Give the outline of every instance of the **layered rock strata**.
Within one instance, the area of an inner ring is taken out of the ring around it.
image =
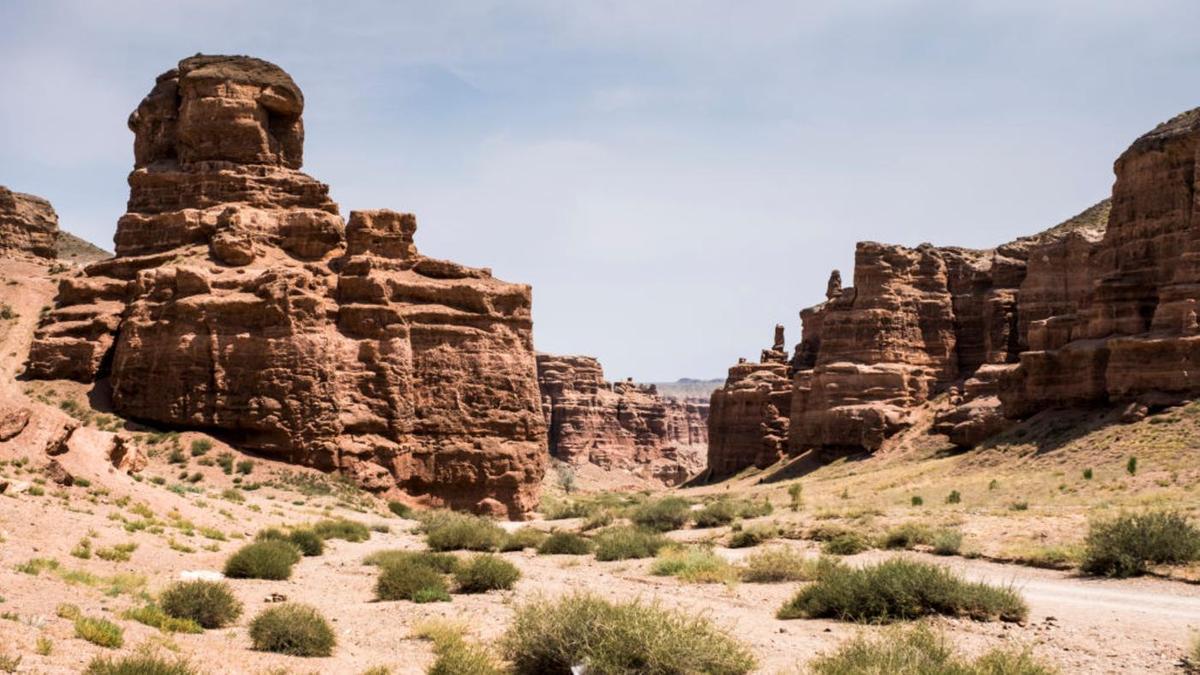
[[[786,453],[790,411],[793,394],[791,377],[793,372],[785,347],[784,326],[776,326],[774,342],[770,349],[763,350],[757,364],[743,359],[729,369],[726,384],[711,395],[709,419],[708,474],[712,477],[729,476],[749,466],[765,467],[777,461]]]
[[[57,254],[57,242],[59,237],[58,216],[48,200],[35,196],[12,191],[0,185],[0,255],[7,257],[19,256],[53,260]]]
[[[545,469],[545,434],[533,352],[530,287],[496,280],[490,272],[420,255],[413,241],[416,225],[413,215],[384,210],[354,211],[344,221],[326,186],[301,171],[304,133],[302,92],[281,68],[250,57],[196,56],[163,74],[128,120],[135,139],[128,211],[117,223],[115,258],[89,265],[81,275],[61,280],[55,307],[39,325],[26,370],[31,378],[111,379],[113,406],[123,415],[163,427],[209,429],[242,447],[279,459],[345,473],[373,491],[399,489],[432,503],[517,517],[536,506],[538,486]]]
[[[707,441],[708,403],[695,401],[681,401],[660,396],[654,386],[625,381],[611,382],[605,380],[601,364],[592,357],[537,354],[538,376],[548,430],[548,447],[552,456],[571,464],[591,463],[606,469],[621,469],[671,485],[679,484],[703,470]]]
[[[788,451],[830,447],[877,450],[888,436],[910,424],[914,409],[942,392],[950,404],[938,413],[931,427],[962,447],[977,444],[1016,420],[1047,408],[1117,404],[1149,407],[1173,404],[1200,394],[1200,229],[1196,168],[1200,162],[1200,108],[1171,119],[1135,141],[1113,164],[1116,177],[1111,198],[1050,230],[984,251],[926,245],[910,248],[865,242],[857,246],[853,287],[843,288],[837,272],[829,281],[826,302],[801,312],[803,336],[787,369],[771,376],[791,381]],[[729,472],[770,459],[760,448],[777,444],[777,431],[761,424],[756,434],[745,418],[718,414],[716,402],[744,390],[748,373],[766,369],[766,362],[754,368],[735,366],[723,391],[715,395],[710,427],[710,464]]]

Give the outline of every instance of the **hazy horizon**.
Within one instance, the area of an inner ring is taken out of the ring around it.
[[[786,325],[789,346],[799,340],[798,310],[822,300],[831,268],[851,284],[854,243],[860,240],[987,247],[1052,226],[1109,195],[1112,162],[1141,132],[1200,103],[1200,47],[1190,33],[1200,17],[1200,4],[1183,0],[1015,2],[883,0],[867,3],[693,3],[684,14],[668,2],[555,3],[551,2],[323,3],[208,0],[199,3],[9,1],[0,6],[0,71],[8,98],[0,110],[0,185],[51,199],[66,230],[110,249],[116,220],[124,211],[133,145],[125,120],[161,73],[192,53],[245,53],[270,60],[291,73],[306,95],[305,171],[326,183],[342,209],[391,208],[417,214],[417,246],[424,254],[493,269],[499,278],[533,285],[536,349],[597,356],[611,379],[655,381],[720,378],[739,356],[755,358],[778,322]]]

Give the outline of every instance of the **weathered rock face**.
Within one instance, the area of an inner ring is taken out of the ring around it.
[[[301,172],[303,95],[290,77],[275,65],[248,57],[196,56],[162,75],[128,121],[135,134],[135,167],[130,176],[129,210],[118,222],[115,258],[88,266],[83,275],[62,280],[55,307],[37,331],[26,372],[32,377],[88,380],[111,375],[114,407],[123,415],[164,426],[208,429],[248,449],[290,461],[345,472],[373,491],[398,488],[436,503],[519,516],[537,505],[537,488],[545,469],[545,434],[532,347],[531,288],[496,280],[489,271],[420,256],[413,242],[414,216],[390,211],[354,211],[344,222],[325,185]]]
[[[983,252],[923,245],[914,249],[869,243],[858,245],[853,287],[842,288],[840,274],[829,279],[826,302],[800,312],[804,333],[791,363],[790,452],[816,447],[878,448],[887,437],[905,425],[912,410],[935,394],[948,391],[951,407],[938,414],[932,427],[959,445],[971,446],[1002,430],[1013,420],[1047,408],[1105,404],[1168,405],[1200,394],[1200,227],[1196,167],[1200,161],[1200,109],[1175,117],[1138,139],[1116,162],[1112,198],[1047,231]],[[776,432],[719,417],[715,405],[710,430],[711,464],[731,470],[763,461],[757,453],[764,442],[773,443]],[[745,373],[732,371],[722,397],[738,389]]]
[[[59,235],[57,214],[47,200],[31,195],[11,191],[4,186],[0,186],[0,255],[8,256],[19,255],[53,260],[57,254],[57,242]]]
[[[1003,380],[1000,394],[1007,415],[1020,417],[1049,406],[1070,406],[1134,400],[1152,404],[1171,403],[1200,393],[1200,329],[1196,320],[1200,289],[1200,221],[1197,215],[1197,162],[1200,157],[1200,108],[1175,117],[1138,139],[1116,160],[1111,212],[1103,237],[1077,255],[1088,259],[1088,288],[1074,304],[1030,321],[1030,351],[1021,354],[1019,367]]]
[[[551,455],[571,464],[591,463],[607,469],[623,469],[673,485],[681,483],[702,470],[707,439],[708,403],[669,399],[659,396],[653,385],[606,381],[600,363],[592,357],[537,354],[538,375],[548,430],[548,443]]]
[[[708,472],[710,477],[717,478],[731,475],[749,466],[765,467],[777,461],[786,453],[790,410],[793,395],[791,377],[793,370],[784,347],[783,326],[776,326],[774,343],[771,349],[763,350],[758,363],[752,363],[742,359],[730,369],[724,387],[713,392],[710,403],[709,423]]]

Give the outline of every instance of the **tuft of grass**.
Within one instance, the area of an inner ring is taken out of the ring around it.
[[[54,646],[53,640],[47,636],[43,635],[38,637],[35,646],[35,652],[39,655],[44,656],[48,656],[53,652]]]
[[[728,547],[733,548],[746,548],[756,546],[777,536],[778,536],[778,529],[772,525],[756,525],[744,528],[737,529],[731,533],[728,542]]]
[[[83,673],[87,675],[197,675],[198,671],[185,659],[181,658],[171,659],[166,659],[147,652],[138,653],[115,659],[107,657],[97,657],[90,661]]]
[[[376,599],[383,601],[393,601],[406,600],[416,602],[449,601],[449,596],[444,575],[435,568],[418,562],[414,559],[392,561],[381,566],[375,589]]]
[[[284,580],[290,578],[293,565],[301,559],[300,551],[291,543],[275,540],[263,540],[246,545],[233,554],[226,562],[223,573],[229,578],[250,578],[274,580]]]
[[[1092,522],[1086,540],[1081,568],[1085,573],[1114,577],[1126,577],[1144,574],[1149,564],[1184,563],[1200,559],[1200,530],[1191,524],[1184,514],[1172,511],[1153,511],[1139,514],[1122,514],[1110,520]]]
[[[1094,476],[1093,468],[1085,468],[1082,473],[1083,478],[1086,480],[1092,480]]]
[[[755,668],[755,659],[747,647],[716,626],[707,618],[637,602],[613,603],[594,595],[578,594],[552,601],[535,599],[517,608],[512,623],[500,642],[500,649],[516,675],[539,675],[543,673],[566,673],[579,664],[586,663],[589,673],[719,673],[725,675],[741,675]]]
[[[1138,466],[1138,460],[1136,456],[1130,456],[1127,461],[1126,466],[1126,470],[1128,474],[1132,476],[1137,474]]]
[[[416,636],[434,642],[434,652],[437,658],[427,671],[427,675],[503,675],[506,671],[499,667],[488,652],[481,647],[466,641],[463,627],[443,621],[428,621],[418,626],[414,632]]]
[[[846,531],[834,535],[822,544],[822,553],[834,555],[853,555],[871,549],[870,543],[866,537],[856,532]]]
[[[177,582],[168,587],[160,596],[160,602],[163,612],[171,617],[193,621],[201,627],[207,629],[220,628],[232,623],[241,615],[243,607],[241,602],[235,597],[227,583],[203,580]]]
[[[494,522],[482,517],[452,512],[439,512],[434,515],[430,515],[424,522],[426,542],[430,549],[436,551],[458,550],[489,551],[497,550],[507,537],[505,531]]]
[[[537,551],[538,555],[585,555],[592,552],[592,542],[578,533],[561,531],[552,533],[538,546]]]
[[[387,505],[390,512],[394,515],[400,518],[410,518],[413,512],[412,508],[403,502],[392,500],[394,501],[389,501]]]
[[[1013,511],[1024,511],[1028,510],[1029,506],[1028,501],[1022,500],[1020,501],[1015,501],[1009,505],[1009,509]]]
[[[960,554],[963,537],[962,533],[956,530],[950,529],[943,529],[935,532],[931,539],[932,552],[937,555],[947,556]]]
[[[826,572],[829,567],[840,564],[836,560],[824,557],[817,559],[809,558],[801,552],[788,546],[771,546],[755,552],[747,558],[745,567],[741,572],[742,580],[754,583],[774,583],[790,581],[809,581],[817,578]]]
[[[690,505],[687,500],[677,497],[667,497],[654,501],[648,502],[636,507],[631,514],[631,520],[635,523],[644,527],[662,532],[680,529],[687,524],[690,514]]]
[[[521,575],[516,566],[500,557],[492,554],[478,554],[471,558],[459,567],[455,574],[458,593],[481,593],[493,590],[507,590],[512,588]]]
[[[95,617],[80,616],[74,620],[74,628],[76,636],[99,646],[114,649],[120,648],[124,644],[123,629],[118,625],[106,619]]]
[[[946,504],[958,504],[962,502],[961,493],[957,490],[952,490],[945,499]]]
[[[738,570],[724,559],[714,553],[711,549],[703,547],[689,547],[666,549],[651,566],[650,573],[657,576],[673,576],[688,583],[729,583],[738,579]]]
[[[506,535],[500,547],[500,551],[518,551],[530,548],[537,548],[541,542],[545,540],[548,535],[544,532],[535,528],[529,527],[522,527]]]
[[[160,630],[166,633],[188,633],[193,634],[203,632],[203,628],[193,620],[173,617],[165,613],[158,605],[148,604],[141,607],[130,608],[121,614],[122,618],[136,621],[143,624]]]
[[[888,530],[884,535],[881,542],[883,548],[892,549],[911,549],[918,545],[926,545],[932,543],[933,533],[928,526],[917,522],[907,522]]]
[[[815,675],[860,675],[866,673],[897,675],[1053,675],[1056,670],[1039,662],[1027,651],[994,649],[970,661],[957,655],[944,636],[925,625],[918,625],[911,628],[893,627],[875,638],[863,633],[842,644],[835,653],[819,657],[809,664],[809,671]]]
[[[459,559],[454,554],[425,551],[389,550],[381,550],[371,554],[364,559],[364,564],[381,567],[399,563],[412,563],[430,568],[444,574],[454,573],[460,564]]]
[[[648,558],[657,555],[661,549],[669,543],[667,539],[655,531],[633,526],[619,526],[608,528],[597,533],[594,538],[596,560],[607,561]]]
[[[779,619],[810,618],[831,618],[844,621],[883,623],[932,615],[964,616],[976,620],[1020,621],[1027,616],[1028,610],[1024,600],[1012,589],[965,581],[944,567],[901,559],[895,559],[863,568],[836,567],[831,569],[814,583],[802,589],[777,612]]]
[[[367,541],[370,537],[370,529],[362,523],[342,518],[319,521],[309,529],[323,540],[338,539],[356,543]]]
[[[103,560],[121,562],[129,561],[133,551],[137,549],[138,544],[131,542],[127,542],[96,550],[94,555]]]
[[[202,438],[193,440],[190,446],[190,454],[194,457],[199,457],[204,455],[213,448],[213,443],[208,439]]]
[[[257,533],[255,541],[265,541],[270,540],[287,542],[293,545],[306,557],[318,556],[324,553],[324,538],[312,529],[302,528],[296,529],[286,532],[276,528],[268,528]]]
[[[744,499],[735,499],[723,497],[708,504],[698,511],[691,514],[696,528],[710,528],[731,524],[736,518],[753,518],[770,514],[773,510],[769,501],[755,502]]]
[[[297,603],[284,603],[264,610],[254,618],[250,625],[249,632],[253,647],[257,650],[304,657],[319,657],[330,656],[336,644],[334,632],[324,617],[313,607]]]
[[[803,487],[801,483],[797,482],[788,487],[787,492],[789,496],[789,507],[791,511],[796,512],[802,508],[803,504]]]
[[[604,509],[595,512],[586,517],[580,528],[583,532],[609,526],[614,522],[615,518],[613,510],[609,509]]]
[[[919,496],[911,496],[911,506],[916,507],[923,506],[924,502],[923,497]]]

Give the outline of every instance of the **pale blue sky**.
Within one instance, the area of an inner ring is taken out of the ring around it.
[[[1200,4],[1194,0],[968,0],[605,2],[257,2],[222,0],[179,2],[4,0],[0,13],[0,184],[51,198],[66,229],[109,247],[116,220],[124,209],[132,142],[124,120],[159,74],[192,53],[250,53],[284,66],[306,92],[306,171],[329,184],[342,209],[389,207],[418,214],[417,246],[426,254],[493,268],[499,277],[534,285],[535,346],[547,352],[596,354],[612,378],[719,377],[738,356],[754,357],[780,321],[798,341],[798,310],[822,299],[828,271],[839,266],[849,282],[855,240],[987,246],[1050,226],[1108,194],[1113,159],[1139,134],[1176,113],[1200,105]]]

